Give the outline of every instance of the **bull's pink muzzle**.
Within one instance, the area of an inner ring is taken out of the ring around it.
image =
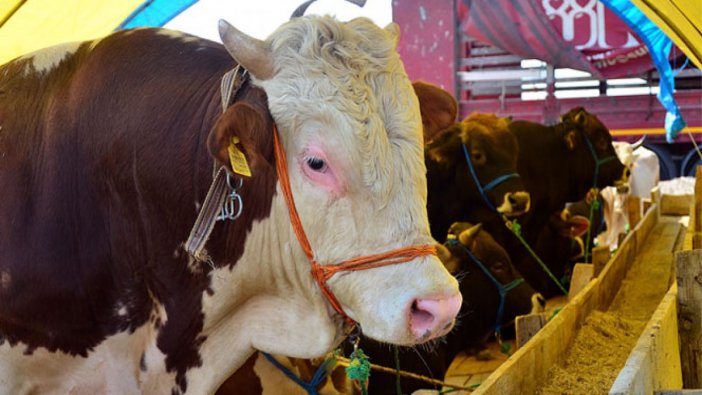
[[[415,300],[410,309],[410,329],[413,335],[420,341],[425,341],[442,336],[449,332],[462,303],[462,297],[460,292],[450,296],[433,299],[419,299]]]

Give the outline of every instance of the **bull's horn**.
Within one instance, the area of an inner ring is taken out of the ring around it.
[[[247,35],[240,31],[224,20],[219,20],[219,30],[220,36],[225,47],[232,57],[255,77],[260,80],[265,80],[270,79],[273,75],[273,66],[271,50],[265,42]]]
[[[317,0],[308,0],[297,7],[290,17],[290,19],[296,18],[304,15],[309,6]],[[358,6],[362,8],[365,4],[367,0],[345,0],[347,1]]]
[[[458,239],[461,244],[467,247],[471,245],[473,241],[481,229],[482,225],[483,224],[479,223],[460,233]]]
[[[640,139],[631,144],[632,148],[632,151],[637,149],[642,146],[647,136],[648,135],[643,135]]]
[[[316,1],[317,0],[308,0],[297,7],[289,19],[293,19],[304,15],[307,9],[310,5]]]

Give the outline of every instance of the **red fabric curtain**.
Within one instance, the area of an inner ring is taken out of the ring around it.
[[[625,23],[598,1],[588,0],[462,0],[458,2],[458,15],[461,28],[468,35],[478,40],[523,57],[540,59],[557,67],[566,67],[588,72],[597,78],[616,78],[640,75],[654,67],[647,49]]]

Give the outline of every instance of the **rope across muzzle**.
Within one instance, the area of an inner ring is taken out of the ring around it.
[[[311,272],[320,289],[335,311],[343,317],[348,324],[352,325],[356,322],[346,314],[338,300],[327,284],[328,280],[336,273],[344,271],[355,271],[364,270],[407,262],[422,256],[431,255],[436,255],[437,251],[434,245],[424,245],[410,246],[375,254],[349,259],[336,264],[320,264],[316,259],[299,217],[294,201],[287,168],[287,158],[279,138],[277,128],[274,123],[273,128],[274,146],[276,161],[276,169],[289,214],[293,229],[300,244],[311,265]]]

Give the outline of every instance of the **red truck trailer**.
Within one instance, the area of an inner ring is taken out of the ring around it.
[[[657,100],[658,75],[645,47],[626,26],[599,2],[568,0],[547,0],[540,2],[514,2],[506,0],[395,0],[393,4],[393,18],[402,28],[399,50],[410,78],[434,83],[453,93],[459,99],[461,119],[474,111],[489,112],[549,124],[557,122],[558,116],[573,107],[582,106],[598,116],[608,126],[615,140],[634,141],[646,135],[645,145],[658,155],[661,165],[661,179],[694,175],[695,164],[702,164],[695,144],[702,144],[702,72],[685,61],[685,56],[673,46],[670,64],[676,69],[675,96],[687,126],[673,143],[666,143],[664,127],[665,110]],[[525,56],[533,53],[570,67],[560,67]],[[533,18],[534,26],[513,26],[524,22],[525,15]],[[543,30],[549,23],[556,27],[548,31]]]

